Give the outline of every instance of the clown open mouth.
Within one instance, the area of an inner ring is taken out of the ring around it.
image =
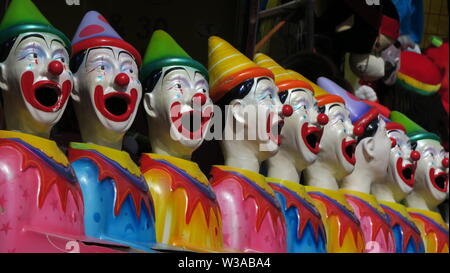
[[[72,89],[72,83],[68,80],[64,82],[61,86],[57,83],[50,81],[41,81],[34,83],[34,74],[30,71],[26,71],[22,76],[21,80],[22,88],[25,100],[33,106],[39,110],[46,112],[56,112],[60,110],[66,103]]]
[[[278,145],[281,145],[281,132],[284,125],[284,121],[283,120],[279,120],[274,122],[272,122],[273,118],[273,114],[270,114],[267,120],[266,129],[266,131],[269,137],[269,139]]]
[[[355,152],[356,144],[357,144],[356,140],[350,139],[352,140],[348,140],[344,139],[341,144],[342,152],[345,158],[350,164],[355,165],[356,161]]]
[[[95,90],[94,98],[96,106],[100,113],[110,120],[118,122],[123,122],[129,119],[136,107],[137,99],[138,94],[136,89],[131,89],[130,94],[123,92],[118,92],[116,91],[105,94],[102,86],[97,86]]]
[[[445,193],[447,192],[448,184],[448,174],[442,171],[436,174],[434,168],[431,168],[429,173],[430,179],[436,189],[440,191]]]
[[[397,172],[404,183],[405,182],[408,186],[413,187],[414,185],[414,168],[412,164],[408,164],[404,166],[403,165],[403,158],[399,158],[397,161],[396,166]]]
[[[312,153],[317,154],[319,153],[320,149],[320,141],[323,134],[323,130],[315,126],[309,126],[309,123],[304,123],[302,127],[301,132],[302,138],[307,147]]]
[[[207,106],[202,112],[194,110],[187,111],[185,112],[181,112],[181,103],[174,103],[171,108],[171,119],[173,124],[179,133],[185,137],[194,140],[201,139],[203,134],[205,131],[207,126],[213,115],[212,108]]]

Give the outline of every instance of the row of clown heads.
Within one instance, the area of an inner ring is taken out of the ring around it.
[[[155,30],[143,59],[134,47],[122,39],[99,13],[92,11],[85,15],[72,42],[62,33],[50,24],[30,0],[13,0],[0,25],[0,81],[6,130],[0,131],[0,252],[152,252],[174,250],[205,252],[448,252],[448,227],[436,207],[446,199],[448,192],[448,159],[438,136],[426,131],[402,114],[359,100],[326,78],[319,78],[317,85],[294,71],[286,70],[265,54],[257,54],[253,62],[224,40],[214,36],[209,39],[208,69],[193,59],[165,31]],[[225,165],[212,167],[209,179],[189,157],[202,144],[211,122],[213,103],[220,106],[231,105],[231,119],[248,128],[243,108],[250,105],[266,108],[256,119],[267,121],[266,138],[221,141]],[[143,154],[138,165],[121,149],[123,137],[133,122],[141,102],[145,110],[153,153]],[[49,138],[51,129],[61,118],[70,97],[73,101],[83,143],[71,143],[66,154]],[[199,129],[186,128],[186,118],[201,117]],[[259,174],[262,161],[267,162],[268,176]],[[260,150],[261,144],[266,144],[269,150]]]

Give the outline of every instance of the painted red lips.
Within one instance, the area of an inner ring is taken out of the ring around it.
[[[432,183],[435,188],[441,192],[442,192],[446,193],[448,189],[448,175],[447,173],[442,171],[437,174],[435,174],[435,169],[433,168],[431,168],[429,172],[429,176]]]
[[[111,92],[105,95],[104,90],[102,86],[96,86],[94,95],[94,99],[96,107],[100,112],[103,116],[112,121],[119,122],[123,122],[128,120],[133,113],[136,107],[138,97],[138,93],[136,89],[131,89],[130,94],[123,92]]]
[[[343,139],[341,146],[344,157],[350,164],[355,165],[356,161],[355,152],[356,144],[357,144],[356,140],[351,140],[347,141],[346,139]]]
[[[213,107],[205,107],[202,112],[196,110],[192,110],[184,112],[181,112],[181,103],[176,102],[172,104],[170,109],[171,115],[171,120],[177,131],[181,134],[186,138],[193,140],[200,140],[204,134],[207,128],[208,123],[213,115]]]
[[[409,187],[413,187],[414,185],[414,179],[415,169],[413,165],[412,164],[408,164],[404,166],[403,165],[403,158],[398,158],[396,165],[396,168],[397,172],[404,183],[406,183]]]
[[[72,90],[72,84],[70,80],[65,80],[61,86],[57,83],[50,81],[39,81],[34,84],[34,75],[32,71],[27,71],[22,75],[21,80],[21,85],[24,97],[27,102],[35,108],[44,112],[56,112],[62,109],[65,105],[67,101]]]
[[[309,126],[309,123],[304,123],[302,126],[301,130],[301,134],[303,141],[306,145],[309,150],[314,154],[318,154],[320,150],[320,141],[322,137],[323,133],[323,129],[319,128],[315,126]]]

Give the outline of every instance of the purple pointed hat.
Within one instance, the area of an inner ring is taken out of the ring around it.
[[[359,99],[354,96],[350,93],[345,90],[334,82],[325,77],[321,77],[317,79],[317,84],[331,94],[340,96],[344,99],[346,107],[350,114],[350,118],[354,126],[354,135],[361,135],[364,131],[368,124],[378,117],[380,113],[377,108],[371,106]]]
[[[112,46],[121,48],[131,53],[135,58],[136,62],[140,65],[142,61],[140,53],[131,45],[123,40],[121,36],[115,31],[104,17],[99,13],[95,11],[89,11],[85,15],[80,24],[72,41],[72,47],[73,55],[89,48],[104,46]]]

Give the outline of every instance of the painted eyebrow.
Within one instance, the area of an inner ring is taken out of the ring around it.
[[[291,93],[298,92],[302,92],[302,91],[306,93],[307,91],[305,89],[297,88],[299,89],[295,89],[291,91]]]
[[[65,45],[62,41],[57,39],[53,39],[50,44],[50,47],[54,41],[55,42],[60,43],[64,48],[65,46]]]
[[[22,38],[19,42],[18,44],[19,46],[21,42],[22,43],[25,40],[29,38],[35,37],[36,38],[40,38],[45,41],[45,42],[48,48],[47,40],[46,42],[45,37],[39,34],[29,34],[31,35],[27,35]]]
[[[90,48],[87,53],[86,55],[86,59],[88,58],[89,54],[92,50],[99,49],[108,49],[112,51],[115,58],[115,54],[113,49],[109,47],[93,47],[95,48]]]
[[[86,61],[88,58],[89,54],[92,50],[99,49],[108,49],[112,51],[115,58],[115,54],[113,49],[109,47],[93,47],[95,48],[90,48],[86,54]],[[87,67],[87,63],[85,63],[85,67]]]
[[[257,84],[262,80],[270,80],[270,78],[266,77],[262,77],[257,80]]]
[[[178,70],[183,70],[187,72],[186,69],[185,69],[182,67],[175,67],[171,68],[166,71],[165,72],[163,76],[163,78],[168,74],[173,71]]]
[[[120,51],[119,54],[119,56],[117,57],[120,57],[120,54],[123,54],[121,53],[129,55],[134,61],[134,58],[129,52],[125,51]]]
[[[330,111],[333,107],[340,106],[339,104],[338,104],[334,104],[330,106],[329,109]]]

